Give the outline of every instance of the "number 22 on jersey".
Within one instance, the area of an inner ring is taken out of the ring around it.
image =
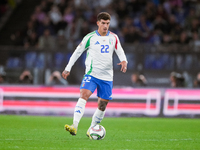
[[[90,76],[86,77],[88,76],[84,77],[83,83],[84,82],[90,82],[91,78]]]
[[[109,50],[109,45],[101,45],[101,53],[109,53],[108,48]]]

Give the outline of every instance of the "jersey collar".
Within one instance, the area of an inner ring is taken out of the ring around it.
[[[98,36],[101,36],[97,30],[95,31]],[[107,37],[109,35],[110,31],[108,31],[106,35]]]

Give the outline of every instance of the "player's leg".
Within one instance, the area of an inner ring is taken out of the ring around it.
[[[98,98],[98,107],[95,112],[92,118],[92,121],[91,126],[95,126],[95,125],[100,123],[103,119],[105,114],[106,107],[109,101],[110,100],[101,99],[103,98]]]
[[[83,115],[85,110],[85,106],[87,101],[92,94],[93,93],[89,90],[85,89],[81,89],[80,92],[80,98],[79,98],[74,111],[73,123],[77,129],[79,122],[81,119]]]
[[[99,97],[98,100],[98,107],[93,115],[91,125],[88,129],[86,135],[91,138],[89,132],[90,128],[98,124],[102,121],[104,117],[107,104],[108,104],[109,100],[106,100]]]
[[[66,124],[65,127],[66,130],[70,132],[70,134],[75,135],[76,135],[78,127],[79,122],[81,119],[83,115],[85,110],[85,106],[88,99],[91,95],[93,93],[89,90],[85,89],[81,89],[80,92],[80,98],[79,98],[77,103],[75,107],[73,120],[73,124],[71,125]]]
[[[112,99],[112,88],[113,86],[112,81],[107,81],[99,80],[101,81],[97,82],[98,84],[97,89],[98,103],[98,107],[95,112],[92,118],[92,120],[91,125],[87,131],[86,135],[89,137],[90,137],[89,135],[89,131],[91,127],[97,125],[95,124],[99,124],[103,119],[105,114],[106,107],[110,99],[111,101]]]
[[[70,132],[70,134],[75,135],[76,135],[79,122],[81,119],[84,113],[86,103],[88,99],[92,94],[96,88],[96,87],[95,83],[91,80],[90,76],[85,75],[82,81],[82,83],[80,89],[80,98],[79,98],[74,111],[73,124],[71,125],[66,124],[65,127],[66,130]]]
[[[109,100],[112,100],[112,93],[113,83],[114,82],[110,81],[99,80],[98,83],[97,89],[98,103],[98,107],[95,112],[92,118],[92,121],[91,126],[93,126],[100,123],[104,117],[107,104],[108,104]]]

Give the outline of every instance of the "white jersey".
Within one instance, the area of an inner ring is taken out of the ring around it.
[[[70,72],[70,71],[72,67],[76,61],[85,50],[87,50],[87,54],[86,58],[85,63],[86,68],[85,73],[91,75],[96,78],[107,81],[113,81],[113,52],[115,51],[120,61],[127,61],[124,51],[120,43],[117,35],[109,31],[108,32],[106,36],[101,36],[98,32],[97,30],[88,34],[83,38],[82,42],[78,45],[76,49],[72,55],[65,69],[65,70]]]

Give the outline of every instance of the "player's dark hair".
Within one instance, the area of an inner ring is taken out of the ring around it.
[[[97,17],[97,21],[100,21],[101,19],[106,20],[111,20],[111,17],[109,13],[105,12],[102,12],[98,14]]]

